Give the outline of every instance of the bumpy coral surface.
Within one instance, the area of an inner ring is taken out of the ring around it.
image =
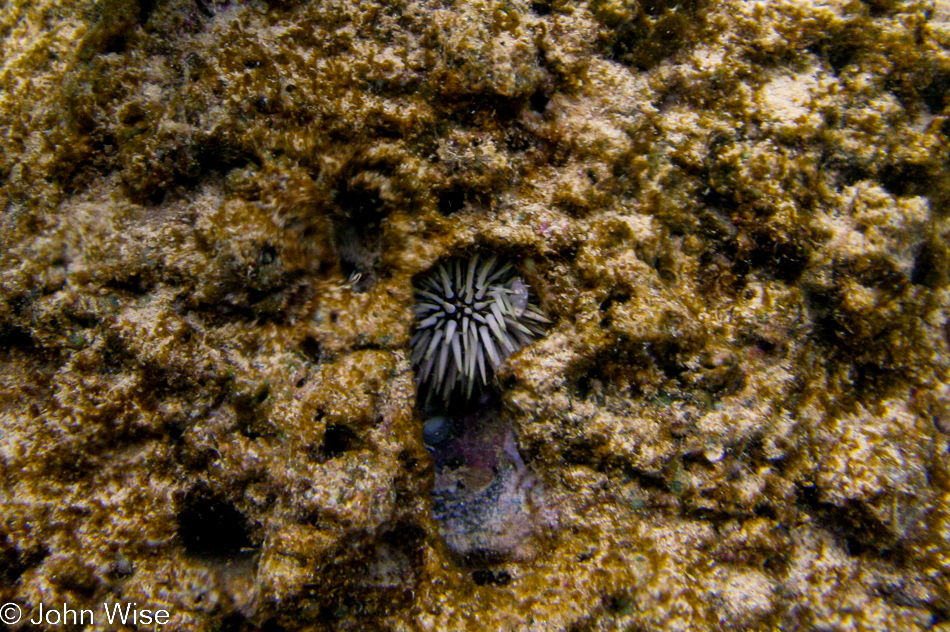
[[[591,0],[367,1],[243,0],[11,0],[0,5],[0,598],[34,617],[40,607],[98,608],[105,601],[169,610],[168,630],[928,630],[950,625],[950,250],[950,3],[909,0]],[[434,448],[423,443],[424,408],[410,363],[414,282],[439,262],[474,252],[514,261],[553,324],[498,368],[494,391],[452,415],[452,435]]]

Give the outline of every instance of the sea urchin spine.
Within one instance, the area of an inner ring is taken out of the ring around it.
[[[415,307],[416,331],[411,340],[411,358],[421,389],[428,390],[428,397],[439,396],[447,403],[456,388],[466,399],[470,398],[478,380],[484,386],[500,364],[543,332],[542,326],[550,322],[530,299],[528,288],[510,262],[499,265],[498,257],[493,256],[482,263],[477,255],[470,258],[442,262],[423,279],[415,291],[417,301]]]

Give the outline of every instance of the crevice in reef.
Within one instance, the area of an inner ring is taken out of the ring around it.
[[[234,505],[216,495],[208,489],[198,486],[189,491],[177,516],[178,526],[178,535],[186,551],[195,557],[219,558],[236,556],[252,546],[246,519]]]
[[[488,392],[453,417],[429,417],[426,429],[427,446],[434,462],[435,479],[432,494],[433,517],[439,525],[440,534],[457,562],[473,570],[473,581],[500,585],[508,575],[507,571],[489,568],[510,560],[526,560],[536,554],[534,539],[542,525],[553,515],[540,482],[520,455],[514,429],[498,405],[494,395]],[[436,424],[448,427],[435,429]]]

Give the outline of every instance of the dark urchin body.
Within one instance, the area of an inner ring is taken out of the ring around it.
[[[496,256],[481,262],[477,254],[470,258],[458,258],[441,263],[420,282],[415,291],[417,301],[415,306],[416,330],[411,342],[412,352],[411,359],[421,390],[427,390],[427,398],[439,397],[447,403],[455,392],[466,399],[470,398],[479,381],[483,387],[497,368],[508,357],[542,333],[542,325],[549,322],[537,305],[531,302],[528,287],[519,276],[511,263],[500,264]]]

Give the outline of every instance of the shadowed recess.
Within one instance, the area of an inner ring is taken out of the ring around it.
[[[217,497],[209,491],[201,488],[195,488],[189,492],[178,515],[178,534],[187,552],[198,557],[226,557],[239,554],[242,550],[252,546],[245,518],[233,505]]]

